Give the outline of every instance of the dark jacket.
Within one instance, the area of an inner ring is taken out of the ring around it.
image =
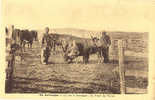
[[[101,37],[100,40],[103,44],[104,46],[109,47],[111,45],[111,41],[109,36],[107,34],[105,37]]]

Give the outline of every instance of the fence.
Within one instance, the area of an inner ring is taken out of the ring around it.
[[[141,50],[137,51],[134,52],[140,52],[145,51],[143,52],[147,51],[147,45],[146,41],[140,40],[124,40],[114,39],[116,40],[112,40],[111,48],[113,49],[114,54],[118,55],[119,59],[119,67],[120,83],[120,89],[121,93],[123,93],[124,94],[126,90],[125,87],[125,73],[124,58],[125,55],[124,54],[125,50],[131,50],[133,51],[138,49],[132,49],[134,48],[138,48]],[[7,71],[8,76],[6,82],[6,92],[11,92],[11,91],[13,84],[13,71],[15,64],[15,54],[10,55],[11,59],[9,60],[8,67],[10,69],[8,73]]]
[[[13,53],[14,54],[9,54],[9,58],[8,56],[9,59],[6,61],[8,61],[8,65],[6,71],[6,80],[5,91],[8,93],[10,93],[12,89],[13,85],[13,73],[14,75],[13,71],[14,73],[15,59],[15,54]]]
[[[13,85],[13,79],[14,73],[15,61],[15,57],[18,55],[22,57],[23,51],[22,53],[22,50],[18,44],[11,44],[10,48],[11,46],[11,49],[7,50],[6,55],[7,55],[6,59],[7,57],[6,61],[8,62],[7,65],[8,63],[6,70],[6,80],[5,91],[8,93],[10,93],[12,89]],[[17,51],[19,50],[17,49],[21,50],[21,52],[15,52]]]
[[[129,39],[125,40],[122,41],[124,41],[123,46],[124,44],[124,50],[127,51],[131,51],[137,53],[147,53],[148,51],[148,44],[147,40],[137,39]],[[113,55],[119,56],[118,55],[118,40],[121,40],[119,39],[113,39],[112,42],[111,46],[111,50],[110,54]]]
[[[137,53],[143,53],[141,54],[149,52],[148,51],[148,46],[147,41],[139,39],[132,39],[124,40],[114,39],[116,40],[112,40],[112,44],[111,47],[113,54],[118,56],[119,63],[119,67],[118,70],[119,68],[120,83],[120,91],[123,95],[124,94],[126,93],[125,80],[125,69],[126,69],[124,64],[125,60],[125,55],[126,57],[125,52],[127,51],[131,51]]]

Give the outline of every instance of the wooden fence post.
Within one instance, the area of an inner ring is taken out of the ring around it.
[[[124,53],[123,40],[118,40],[118,47],[119,61],[119,68],[120,82],[120,90],[121,94],[125,94],[126,90],[125,83],[125,74],[124,61]]]
[[[11,93],[13,85],[13,75],[15,63],[15,54],[13,53],[14,54],[9,54],[11,58],[8,62],[8,72],[6,73],[7,75],[7,77],[5,89],[6,93]]]

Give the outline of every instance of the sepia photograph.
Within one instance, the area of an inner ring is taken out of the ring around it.
[[[24,0],[3,0],[3,9],[5,37],[5,50],[6,56],[5,61],[5,93],[8,94],[20,93],[18,94],[35,93],[42,93],[75,94],[148,94],[149,78],[149,11],[149,1],[131,0],[82,0]]]

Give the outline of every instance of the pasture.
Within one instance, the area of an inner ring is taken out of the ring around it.
[[[90,56],[90,60],[88,64],[83,64],[82,59],[82,57],[78,57],[78,58],[74,60],[74,63],[68,64],[65,63],[62,56],[61,52],[59,52],[55,55],[51,54],[51,56],[49,60],[50,64],[48,65],[44,65],[40,64],[40,48],[39,43],[35,40],[33,47],[34,48],[27,48],[25,53],[24,54],[24,61],[21,63],[17,58],[15,65],[13,83],[13,88],[12,93],[93,93],[112,94],[116,94],[120,93],[119,87],[120,89],[119,77],[112,71],[118,68],[118,59],[117,55],[111,54],[110,55],[110,63],[98,64],[98,60],[96,55],[92,55]],[[125,66],[126,70],[125,77],[127,93],[147,93],[148,79],[148,61],[147,56],[144,56],[144,53],[140,53],[132,54],[136,52],[126,52],[125,55]],[[133,56],[136,55],[138,56]]]
[[[117,39],[126,39],[125,56],[125,73],[126,93],[130,94],[141,93],[147,93],[148,81],[148,33],[142,34],[144,33],[137,33],[113,32],[109,33],[112,40],[112,44],[110,50],[110,62],[101,64],[98,63],[98,59],[96,54],[91,55],[88,64],[84,64],[81,57],[76,58],[71,64],[67,64],[64,60],[60,49],[55,55],[52,51],[49,61],[51,64],[45,65],[40,64],[40,46],[38,41],[34,41],[33,48],[26,48],[26,51],[24,53],[24,61],[21,62],[16,56],[13,78],[13,88],[11,93],[91,93],[95,94],[99,93],[106,94],[120,94],[120,82],[118,74],[117,75],[118,69],[118,54]],[[69,39],[71,38],[77,41],[81,41],[80,37],[71,36],[71,35],[62,34],[58,36],[64,39]],[[82,33],[90,33],[84,30],[80,31],[76,30],[75,34]],[[71,34],[75,31],[71,30],[66,32]],[[61,33],[62,30],[57,30],[56,33]]]

